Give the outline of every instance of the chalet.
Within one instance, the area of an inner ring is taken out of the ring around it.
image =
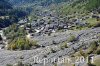
[[[40,24],[44,24],[45,20],[42,19],[38,22],[40,22]]]
[[[54,29],[55,25],[54,24],[50,24],[48,28],[49,29]]]
[[[22,25],[26,23],[28,22],[25,20],[21,20],[17,23],[20,25]]]
[[[91,17],[89,16],[85,16],[80,19],[85,20]]]
[[[97,10],[98,13],[100,13],[100,6]]]
[[[42,31],[38,29],[35,29],[36,33],[38,33]]]
[[[0,19],[9,19],[9,16],[0,16]]]
[[[42,21],[41,19],[38,23],[37,21],[38,26],[45,24],[44,23],[43,19]]]
[[[34,21],[31,23],[32,28],[33,27],[37,27],[38,25],[38,23]]]
[[[72,18],[72,22],[73,22],[77,21],[77,18],[73,19]]]
[[[40,36],[42,34],[40,32],[38,33],[33,34],[33,36]]]
[[[80,20],[77,20],[75,23],[75,25],[82,26],[86,26],[87,24],[87,23]]]
[[[26,26],[22,25],[21,24],[20,28],[24,28]]]
[[[100,15],[93,14],[92,17],[92,18],[96,18],[98,22],[100,19]]]
[[[68,28],[68,25],[64,23],[59,23],[58,28],[59,29],[64,29]]]
[[[94,14],[93,16],[92,14],[92,18],[100,18],[100,16]]]
[[[47,31],[48,33],[48,29],[46,27],[43,31],[43,32],[45,35]]]

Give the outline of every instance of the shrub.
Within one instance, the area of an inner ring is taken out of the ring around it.
[[[17,48],[16,44],[12,44],[11,47],[12,50],[18,49]]]
[[[39,46],[39,44],[38,46],[37,41],[31,41],[32,46],[40,47]]]
[[[75,66],[75,64],[72,65]]]
[[[87,50],[87,54],[91,54],[93,51],[97,49],[97,41],[93,41],[92,43],[91,41],[91,44],[89,48]]]
[[[57,66],[56,62],[54,65],[55,66]]]
[[[81,49],[73,55],[74,57],[79,56],[79,57],[83,56],[85,59],[88,55]]]
[[[5,66],[12,66],[14,65],[8,64]]]
[[[18,62],[17,66],[24,66],[24,64],[22,62]]]
[[[61,49],[68,48],[67,43],[68,42],[63,42],[60,47]]]
[[[99,55],[100,53],[100,46],[99,45],[96,51],[94,52]]]
[[[11,50],[17,50],[15,49],[24,50],[28,50],[32,48],[34,46],[35,47],[39,47],[39,46],[36,41],[29,41],[29,39],[23,38],[16,38],[18,39],[14,39],[8,46],[8,49]]]
[[[96,54],[98,54],[99,56],[100,52],[100,48],[96,50]]]
[[[71,42],[72,42],[76,40],[76,37],[74,35],[70,35],[72,36],[66,41]]]
[[[96,22],[98,23],[94,24],[94,27],[100,27],[100,22]]]
[[[94,63],[92,63],[96,66],[100,66],[100,57],[96,57],[98,58],[94,58]]]
[[[57,44],[56,41],[53,40],[52,42],[53,44]]]
[[[51,47],[51,52],[53,53],[57,52],[52,48]]]
[[[51,32],[50,33],[49,31],[48,36],[51,36]]]
[[[25,37],[27,35],[27,31],[23,28],[18,27],[18,25],[14,24],[12,24],[12,25],[8,27],[5,29],[4,30],[4,34],[7,38],[12,40],[17,38],[20,37]]]
[[[89,63],[88,62],[88,66],[96,66],[96,65]]]
[[[81,48],[79,52],[81,56],[86,57],[87,57],[87,55]]]
[[[33,66],[30,64],[23,64],[22,62],[18,62],[18,63],[15,64],[17,65],[10,64],[5,65],[7,66]]]

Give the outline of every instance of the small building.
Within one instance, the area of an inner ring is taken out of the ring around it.
[[[21,20],[17,23],[20,25],[22,25],[26,23],[28,22],[25,20]]]
[[[100,18],[100,16],[94,14],[93,13],[92,18]]]
[[[58,28],[59,29],[67,29],[68,27],[68,25],[64,23],[59,23]]]
[[[35,21],[34,20],[31,24],[32,27],[37,27],[38,25],[39,24]]]
[[[86,26],[87,24],[87,23],[80,20],[77,20],[75,23],[75,25],[82,26]]]
[[[98,22],[100,19],[100,15],[98,15],[94,14],[93,16],[92,14],[92,18],[96,18]]]

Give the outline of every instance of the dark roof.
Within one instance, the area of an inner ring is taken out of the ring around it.
[[[2,39],[1,34],[0,36],[0,42]]]
[[[17,23],[22,24],[23,24],[27,22],[26,20],[21,20]]]

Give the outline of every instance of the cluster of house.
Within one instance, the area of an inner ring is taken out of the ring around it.
[[[26,30],[30,33],[33,34],[32,29],[34,32],[34,34],[40,34],[38,35],[43,34],[49,34],[55,32],[59,30],[67,30],[71,28],[76,26],[77,25],[82,26],[86,26],[87,24],[88,23],[84,22],[80,19],[64,20],[64,18],[58,18],[58,17],[51,14],[46,13],[48,14],[45,13],[44,17],[43,15],[41,19],[34,20],[30,23],[28,23],[28,20],[29,19],[24,19],[18,22],[18,25],[19,23],[20,27],[24,27],[24,23],[25,25],[27,23],[28,26],[25,26]]]
[[[98,22],[100,19],[100,15],[94,14],[93,13],[92,18],[96,18]]]
[[[100,19],[100,6],[99,8],[94,10],[94,11],[91,12],[91,16],[92,18],[96,18],[98,22]]]
[[[0,16],[0,19],[9,19],[9,16]]]

